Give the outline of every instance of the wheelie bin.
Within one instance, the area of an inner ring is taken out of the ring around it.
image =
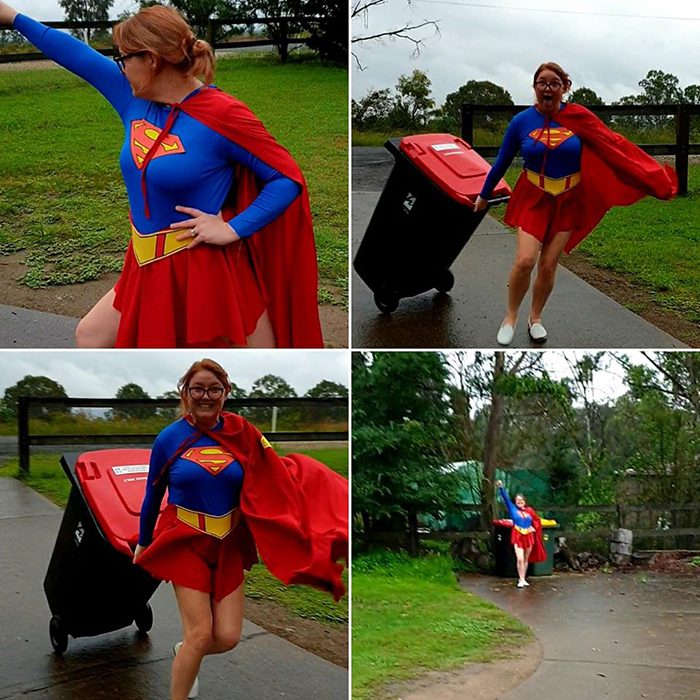
[[[384,146],[395,157],[395,163],[373,214],[354,261],[354,269],[374,293],[375,304],[385,314],[396,310],[400,299],[417,295],[434,288],[443,293],[449,292],[455,281],[450,267],[472,235],[487,212],[474,213],[474,204],[490,168],[489,164],[463,140],[450,134],[422,134],[387,141]],[[507,201],[511,191],[505,180],[500,180],[489,202],[493,204]]]
[[[148,602],[160,583],[132,561],[132,553],[138,541],[139,517],[147,479],[150,449],[112,449],[92,452],[64,454],[61,459],[61,464],[72,485],[44,582],[44,589],[52,616],[49,625],[49,636],[55,652],[61,655],[67,648],[69,635],[74,638],[92,636],[118,630],[134,623],[145,634],[153,625],[153,613]]]
[[[494,532],[493,548],[495,563],[495,575],[504,578],[514,578],[518,577],[514,549],[511,543],[511,535],[513,524],[511,519],[493,520]],[[552,575],[553,567],[555,531],[558,525],[556,521],[552,520],[542,519],[542,537],[547,557],[545,561],[536,563],[530,562],[528,566],[527,576],[541,576]]]

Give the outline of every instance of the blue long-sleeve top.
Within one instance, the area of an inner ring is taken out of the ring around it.
[[[499,490],[509,512],[510,517],[516,527],[526,530],[532,527],[532,517],[528,514],[522,513],[510,499],[504,488],[501,487]]]
[[[252,204],[228,222],[241,238],[248,237],[278,217],[301,192],[301,186],[266,164],[243,148],[187,114],[179,113],[169,134],[147,167],[147,190],[150,218],[146,217],[141,182],[143,157],[165,125],[172,106],[134,97],[130,84],[115,62],[68,34],[48,27],[19,13],[14,20],[14,28],[51,59],[91,84],[104,96],[120,116],[125,129],[125,140],[120,155],[120,164],[129,200],[133,224],[140,233],[145,234],[166,229],[173,223],[189,219],[190,215],[174,210],[177,205],[195,208],[210,214],[216,214],[221,210],[233,183],[235,164],[241,164],[250,169],[263,184],[263,188]],[[202,87],[187,96],[183,102],[199,91]]]
[[[514,116],[508,126],[496,160],[487,177],[481,192],[481,197],[487,199],[506,172],[518,152],[522,154],[524,168],[538,174],[557,179],[576,174],[580,171],[581,155],[581,143],[580,138],[553,119],[549,119],[534,106]],[[560,111],[565,109],[567,105],[562,105]]]
[[[231,456],[227,456],[224,449],[212,438],[203,436],[177,458],[162,477],[158,479],[165,464],[182,444],[184,440],[198,431],[193,425],[183,418],[167,427],[158,435],[152,448],[146,492],[140,514],[139,544],[146,546],[151,543],[155,525],[166,489],[168,489],[168,503],[183,507],[188,510],[215,516],[224,516],[239,505],[244,476],[242,465]],[[223,424],[221,420],[214,430],[219,430]],[[214,448],[203,452],[201,448]]]

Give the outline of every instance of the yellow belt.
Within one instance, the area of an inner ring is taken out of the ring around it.
[[[213,516],[193,511],[177,506],[177,518],[183,522],[199,531],[213,536],[222,539],[231,531],[234,529],[240,520],[240,508],[236,508],[224,516]]]
[[[132,223],[131,225],[132,233],[132,246],[138,265],[143,266],[183,250],[191,243],[191,239],[186,239],[182,241],[175,240],[178,236],[186,232],[185,228],[175,230],[167,229],[147,234],[143,234],[139,233]]]
[[[521,534],[526,535],[530,533],[535,531],[533,527],[525,528],[523,528],[514,524],[514,529],[521,533]]]
[[[536,186],[552,195],[556,196],[573,188],[581,182],[581,173],[579,172],[572,175],[561,178],[552,178],[539,174],[527,169],[524,170],[528,180]]]

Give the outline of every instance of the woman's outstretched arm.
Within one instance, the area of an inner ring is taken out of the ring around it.
[[[14,28],[25,36],[32,44],[54,61],[83,79],[97,89],[119,113],[132,98],[132,93],[130,85],[114,61],[94,50],[87,44],[64,32],[46,26],[18,12],[0,0],[0,23],[12,24]]]

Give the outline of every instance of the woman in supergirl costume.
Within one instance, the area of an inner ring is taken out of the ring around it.
[[[78,347],[322,347],[317,298],[317,267],[311,215],[305,181],[291,155],[277,143],[245,105],[209,84],[214,72],[214,55],[208,43],[197,39],[176,10],[158,5],[143,9],[113,29],[117,54],[113,61],[76,39],[15,12],[0,0],[0,22],[10,23],[45,54],[95,87],[119,114],[126,133],[119,160],[129,198],[131,238],[121,276],[116,284],[79,323],[75,336]]]
[[[525,576],[530,562],[536,563],[546,561],[546,551],[543,545],[541,520],[537,514],[532,508],[528,507],[522,494],[516,494],[515,503],[511,501],[499,480],[496,484],[509,512],[510,519],[514,522],[511,534],[511,543],[514,548],[519,581],[516,587],[521,588],[529,586]]]
[[[260,432],[240,416],[221,411],[232,384],[223,368],[212,360],[196,361],[178,383],[184,417],[160,432],[152,449],[147,488],[141,511],[139,542],[133,560],[158,579],[172,581],[182,620],[184,640],[175,645],[170,700],[196,697],[198,671],[204,655],[226,652],[237,645],[242,631],[244,596],[244,572],[257,562],[256,549],[269,571],[286,585],[297,583],[314,586],[332,594],[337,601],[344,593],[339,558],[347,559],[348,533],[348,481],[312,458],[293,454],[281,459]],[[155,525],[166,487],[169,502]]]
[[[537,272],[528,319],[528,330],[532,341],[541,342],[547,340],[547,332],[542,322],[542,312],[554,286],[556,270],[562,251],[569,253],[596,226],[611,207],[631,204],[648,195],[668,200],[674,197],[678,190],[676,172],[668,166],[663,167],[639,148],[608,128],[586,108],[573,103],[563,104],[562,97],[571,87],[570,77],[557,63],[543,63],[534,74],[536,105],[516,115],[508,126],[502,146],[475,205],[476,212],[486,209],[488,198],[519,150],[523,156],[524,166],[506,210],[504,222],[517,230],[517,247],[516,258],[509,277],[507,312],[497,336],[498,344],[506,346],[512,342],[522,301],[529,287],[532,270],[537,263]]]

